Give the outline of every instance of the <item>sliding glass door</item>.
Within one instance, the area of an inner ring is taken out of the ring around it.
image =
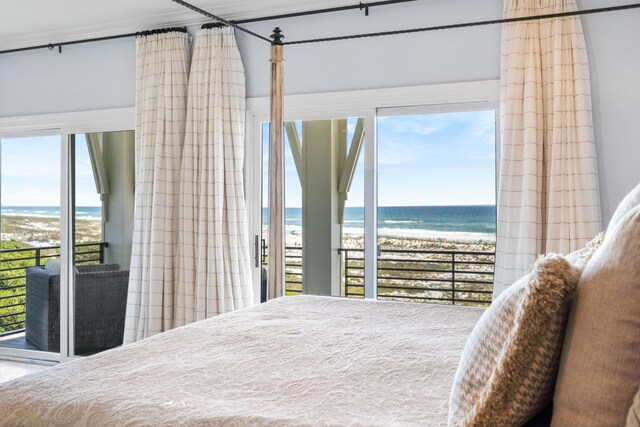
[[[285,122],[285,156],[284,160],[285,178],[286,294],[293,295],[301,293],[339,296],[349,292],[363,295],[363,261],[364,227],[362,150],[364,138],[364,118],[353,117],[321,120],[298,120]],[[262,160],[263,167],[262,184],[262,226],[260,242],[261,249],[263,294],[266,286],[268,262],[268,162],[269,138],[268,123],[263,123],[261,130]],[[352,283],[347,287],[343,258],[345,248],[350,248]]]
[[[471,305],[490,303],[492,290],[496,221],[495,190],[496,110],[464,106],[457,109],[400,109],[380,110],[377,125],[378,173],[378,242],[379,246],[377,290],[379,299]]]
[[[352,118],[328,120],[298,120],[285,123],[286,286],[288,296],[303,293],[401,301],[472,305],[485,305],[491,302],[495,245],[496,213],[496,145],[497,111],[488,102],[362,110]],[[262,285],[266,287],[268,200],[268,124],[263,123],[260,134],[262,153],[262,230],[261,241],[263,267]],[[336,145],[336,135],[342,135],[345,139]]]
[[[122,345],[133,232],[134,188],[134,131],[121,131],[66,134],[60,130],[36,133],[4,135],[0,140],[0,229],[1,235],[0,258],[0,357],[8,357],[57,361],[95,353]]]
[[[64,333],[61,327],[61,311],[64,307],[64,300],[61,296],[61,199],[60,195],[61,159],[61,138],[59,134],[40,133],[7,137],[0,139],[1,160],[0,165],[0,202],[1,206],[0,227],[1,236],[0,259],[0,355],[39,358],[55,360],[59,357],[61,338]]]
[[[123,338],[133,231],[134,189],[134,131],[129,131],[82,133],[70,135],[70,144],[73,161],[72,175],[73,191],[73,219],[72,223],[74,260],[72,293],[73,309],[70,316],[73,320],[72,354],[81,356],[93,354],[121,345]]]

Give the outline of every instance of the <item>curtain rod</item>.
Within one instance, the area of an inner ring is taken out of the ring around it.
[[[176,2],[203,15],[216,20],[220,23],[229,23],[233,27],[237,29],[239,24],[296,17],[300,16],[343,11],[355,9],[365,10],[365,14],[368,15],[368,9],[371,7],[390,5],[399,3],[416,1],[418,0],[386,0],[381,1],[366,3],[361,2],[356,5],[338,7],[286,14],[252,18],[243,20],[227,21],[185,2]],[[139,32],[118,35],[93,38],[64,42],[39,45],[0,51],[0,55],[47,48],[52,51],[56,46],[61,54],[63,46],[103,41],[139,36]],[[248,32],[264,41],[271,43],[270,39],[263,37],[252,32]],[[215,24],[204,24],[201,28],[216,28]],[[245,32],[248,30],[240,29]]]
[[[51,43],[44,45],[39,45],[0,51],[0,54],[12,53],[33,50],[47,48],[52,51],[56,46],[61,54],[63,46],[78,44],[111,40],[124,38],[146,36],[174,31],[187,33],[187,27],[169,27],[158,29],[142,31],[118,35],[86,39],[57,43],[53,44]]]
[[[188,3],[182,0],[171,0],[174,2],[198,13],[211,19],[213,19],[220,23],[225,24],[238,30],[246,33],[256,38],[271,44],[271,40],[270,39],[240,26],[232,21],[229,21],[223,18],[219,17],[204,10]]]
[[[498,24],[561,17],[583,15],[615,11],[630,9],[640,8],[640,3],[618,6],[555,14],[536,16],[531,16],[484,21],[411,29],[372,33],[302,40],[298,41],[284,42],[283,45],[291,45],[333,41],[403,34],[469,27]],[[0,51],[0,55],[5,54],[47,48],[52,51],[57,46],[60,53],[63,46],[111,40],[124,38],[135,37],[141,33],[139,32],[118,35],[47,44],[33,46]],[[392,4],[388,1],[381,1],[376,4],[372,3],[367,4],[370,6],[375,5]],[[265,37],[259,36],[261,40],[267,41],[271,44],[271,41]],[[232,23],[231,27],[238,28],[237,24]],[[255,21],[264,20],[261,18],[254,18]],[[389,0],[395,2],[400,2],[403,0]],[[222,20],[222,21],[231,23],[231,21]],[[219,19],[215,17],[211,19]]]
[[[365,38],[396,35],[431,31],[462,28],[480,26],[538,20],[576,16],[607,12],[624,10],[640,8],[640,3],[584,10],[550,14],[499,19],[493,20],[472,22],[429,27],[369,33],[311,39],[287,42],[282,45],[298,45],[323,42],[337,41],[361,38]]]

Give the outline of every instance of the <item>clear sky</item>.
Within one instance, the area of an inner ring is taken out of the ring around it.
[[[61,145],[60,136],[40,136],[36,137],[1,139],[1,171],[0,184],[2,206],[60,206],[60,167]],[[78,135],[76,139],[76,206],[100,206],[100,200],[97,194],[85,140],[84,135]]]
[[[407,116],[382,117],[378,119],[378,198],[380,206],[474,205],[493,205],[495,201],[495,111],[480,111]]]
[[[382,117],[378,118],[378,190],[379,206],[485,205],[495,204],[495,111],[484,111]],[[37,137],[2,139],[1,196],[3,206],[60,206],[60,136],[41,136]],[[76,135],[76,206],[100,206],[100,201],[95,186],[84,135]],[[287,207],[301,207],[301,187],[287,140],[285,160],[286,198]],[[362,150],[346,206],[363,206],[364,176]],[[352,136],[356,120],[351,118],[348,123],[348,139]],[[263,187],[263,204],[266,204],[267,176],[265,172]],[[268,141],[268,126],[263,126],[263,141]],[[264,144],[264,164],[267,164],[268,144]]]
[[[496,133],[495,110],[481,111],[382,117],[378,117],[378,206],[490,205],[495,204],[495,155]],[[301,188],[287,139],[285,143],[285,159],[286,207],[301,207]],[[360,207],[364,205],[364,176],[362,151],[348,198],[347,206]],[[266,171],[263,177],[263,207],[267,204],[267,176]],[[263,144],[263,165],[267,165],[268,144]],[[263,126],[263,141],[268,141],[268,126]],[[353,119],[349,121],[349,133],[351,136],[356,123]]]

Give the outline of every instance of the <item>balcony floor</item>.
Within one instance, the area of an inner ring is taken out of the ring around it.
[[[14,333],[0,337],[0,347],[27,350],[39,350],[38,348],[26,340],[24,331]]]

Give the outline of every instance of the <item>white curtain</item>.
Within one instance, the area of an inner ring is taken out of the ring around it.
[[[173,328],[174,268],[177,242],[178,197],[180,168],[185,129],[190,45],[186,32],[170,31],[165,33],[142,36],[136,40],[136,189],[133,243],[124,342],[130,343]]]
[[[501,155],[498,206],[498,222],[494,297],[530,269],[538,254],[550,252],[567,253],[582,247],[600,230],[600,210],[595,147],[592,124],[589,71],[584,38],[579,17],[562,18],[504,24],[502,31],[501,91]],[[564,12],[577,10],[575,0],[504,0],[504,18]]]
[[[251,305],[253,301],[253,292],[250,277],[251,262],[248,237],[243,181],[245,114],[245,79],[243,67],[233,31],[229,28],[213,28],[199,31],[196,37],[190,76],[186,134],[180,178],[180,228],[178,248],[175,316],[176,326],[196,321]]]

